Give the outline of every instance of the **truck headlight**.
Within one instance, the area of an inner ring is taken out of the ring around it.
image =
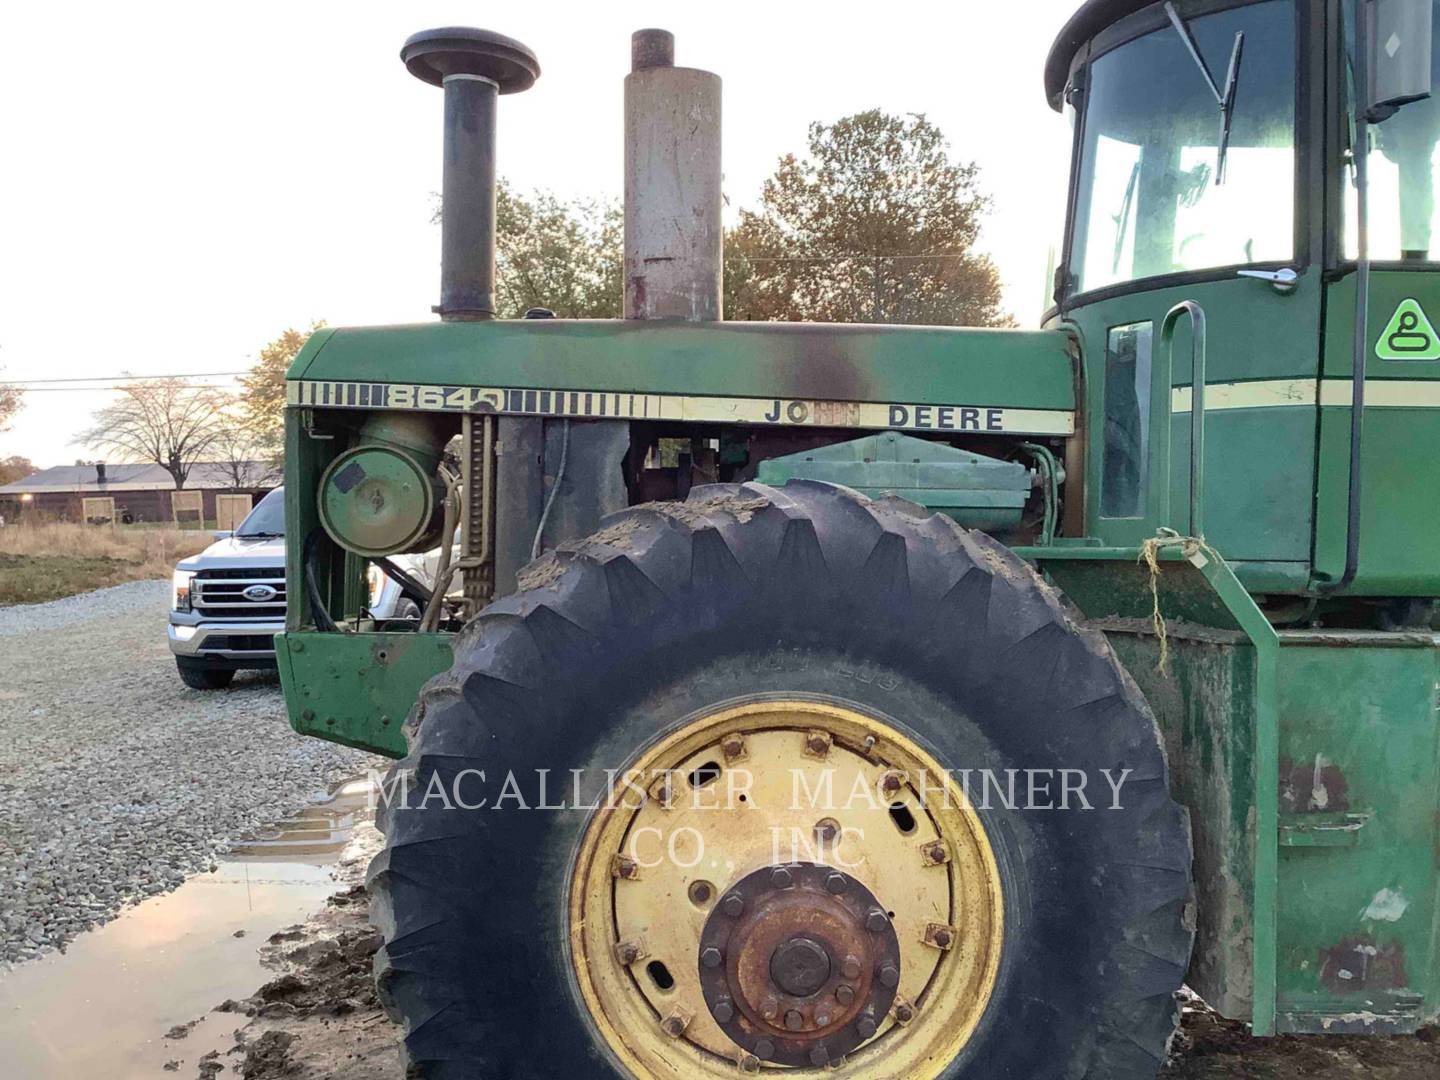
[[[386,576],[379,566],[370,563],[367,570],[368,598],[368,606],[373,609],[379,602],[385,586]]]
[[[173,596],[172,605],[173,611],[188,612],[192,610],[191,598],[190,594],[192,581],[195,576],[195,571],[175,570],[172,579]]]

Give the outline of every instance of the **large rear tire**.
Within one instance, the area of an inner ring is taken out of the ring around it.
[[[730,769],[724,739],[743,735],[756,755],[794,747],[793,768],[817,768],[806,739],[817,723],[834,739],[830,761],[871,779],[900,769],[921,836],[937,836],[953,859],[936,871],[913,848],[911,869],[890,870],[896,819],[880,806],[875,843],[863,840],[835,892],[876,897],[898,930],[933,907],[927,931],[952,923],[960,941],[948,950],[901,932],[901,1006],[866,975],[859,990],[880,1004],[880,1031],[838,1068],[802,1065],[791,1074],[860,1077],[1135,1080],[1154,1076],[1164,1060],[1191,946],[1189,819],[1170,796],[1166,763],[1153,716],[1099,634],[1074,625],[1055,592],[1001,545],[899,499],[872,500],[830,485],[794,481],[784,488],[720,485],[696,489],[685,503],[632,508],[583,543],[537,561],[522,576],[520,591],[485,610],[456,640],[454,670],[428,684],[409,721],[410,749],[378,818],[387,843],[371,870],[374,919],[386,938],[376,964],[383,1001],[406,1026],[405,1046],[416,1075],[434,1078],[495,1078],[728,1076],[814,1045],[807,1028],[757,1044],[775,1054],[754,1056],[757,1016],[721,1025],[701,938],[716,932],[720,897],[772,872],[723,813],[699,828],[744,854],[709,864],[715,893],[683,892],[641,928],[665,955],[670,991],[625,946],[627,912],[669,871],[633,871],[606,843],[634,828],[604,796],[603,772],[643,764]],[[972,797],[954,814],[916,801],[917,774],[955,791],[963,771]],[[715,1040],[749,1023],[726,1054]],[[924,899],[937,882],[949,901]],[[1001,789],[1018,776],[1018,801]],[[1072,789],[1060,806],[1062,768]]]

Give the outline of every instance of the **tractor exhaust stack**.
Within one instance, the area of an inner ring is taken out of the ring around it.
[[[444,89],[444,163],[442,187],[442,255],[440,304],[433,309],[446,321],[475,321],[495,318],[496,170],[495,133],[498,96],[528,90],[540,73],[538,59],[524,44],[499,34],[474,28],[452,27],[419,32],[406,40],[400,58],[413,76]]]
[[[674,36],[666,30],[642,29],[632,35],[632,72],[625,78],[624,315],[626,319],[671,319],[711,321],[722,319],[721,79],[711,72],[674,67]]]

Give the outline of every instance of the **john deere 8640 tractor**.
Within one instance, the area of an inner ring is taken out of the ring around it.
[[[387,843],[371,872],[382,997],[400,1019],[416,1076],[716,1078],[746,1073],[884,1078],[1148,1078],[1165,1058],[1182,983],[1258,1033],[1410,1033],[1440,1013],[1440,738],[1434,598],[1440,595],[1440,235],[1435,224],[1440,110],[1435,0],[1087,0],[1058,37],[1043,73],[1047,99],[1074,122],[1067,224],[1052,308],[1039,331],[721,321],[720,80],[674,64],[671,36],[637,32],[626,90],[624,319],[495,318],[494,221],[496,101],[540,75],[534,53],[502,35],[454,27],[414,35],[402,49],[410,73],[444,91],[443,266],[438,322],[317,331],[289,373],[286,467],[290,616],[277,650],[294,728],[399,759],[379,814]],[[371,567],[401,579],[422,614],[383,622],[364,607]],[[434,588],[404,576],[392,555],[439,549]]]

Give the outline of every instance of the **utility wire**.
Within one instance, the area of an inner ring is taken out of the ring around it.
[[[250,371],[231,371],[227,372],[214,372],[179,374],[145,375],[135,375],[125,374],[88,377],[19,379],[0,379],[0,383],[9,386],[22,387],[32,385],[92,382],[111,382],[174,379],[185,379],[231,377],[250,374]]]

